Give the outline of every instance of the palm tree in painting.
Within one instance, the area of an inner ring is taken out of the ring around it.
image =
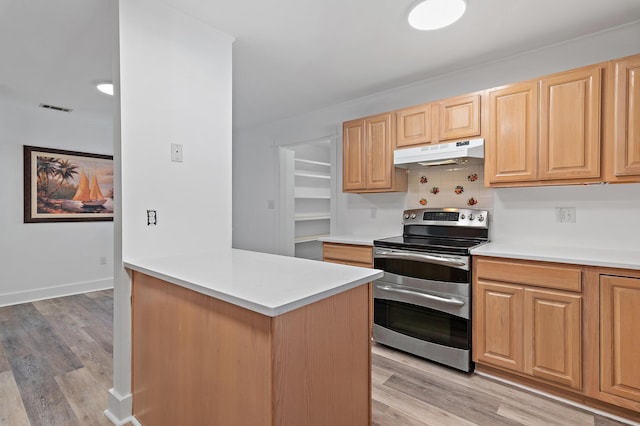
[[[57,167],[55,171],[55,176],[58,180],[58,183],[56,187],[49,195],[50,198],[53,198],[54,194],[58,191],[63,184],[74,178],[74,177],[78,172],[77,170],[78,166],[69,162],[68,160],[58,159],[57,162]]]
[[[57,174],[58,164],[58,159],[53,157],[49,157],[37,156],[37,183],[38,195],[44,198],[48,198],[48,189],[50,178]]]

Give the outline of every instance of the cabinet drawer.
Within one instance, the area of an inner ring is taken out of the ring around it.
[[[497,260],[481,258],[476,260],[476,273],[479,278],[512,283],[516,283],[579,292],[582,290],[582,280],[581,267],[547,262],[536,262],[513,260]]]
[[[329,262],[349,264],[356,266],[373,267],[372,247],[368,246],[353,245],[347,244],[323,243],[323,260]]]

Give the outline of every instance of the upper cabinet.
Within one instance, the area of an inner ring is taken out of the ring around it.
[[[608,91],[610,95],[607,105],[610,110],[611,119],[608,123],[610,127],[607,133],[608,140],[607,151],[609,161],[604,165],[609,167],[606,178],[609,181],[640,181],[640,55],[630,57],[611,62],[609,69],[609,82]]]
[[[481,136],[481,107],[482,93],[478,92],[469,95],[459,96],[443,100],[411,107],[400,110],[395,113],[397,134],[396,143],[396,148],[411,147]]]
[[[396,112],[397,134],[396,144],[397,148],[419,145],[423,145],[433,143],[436,139],[434,130],[434,116],[437,112],[437,107],[433,104],[423,104]]]
[[[486,173],[491,176],[488,182],[514,182],[538,180],[538,82],[533,81],[514,84],[489,91],[489,136],[486,142],[486,149],[487,153],[485,162]]]
[[[444,141],[472,137],[480,135],[480,94],[475,94],[471,95],[455,97],[438,102],[440,121],[439,140]]]
[[[343,123],[343,192],[384,192],[407,191],[407,179],[406,170],[395,168],[393,162],[393,151],[395,147],[395,128],[392,113],[387,113]]]
[[[540,146],[539,176],[541,180],[590,178],[598,178],[600,174],[601,82],[604,65],[558,74],[541,80],[540,101]]]
[[[489,91],[489,136],[486,144],[485,163],[486,182],[490,185],[506,186],[584,183],[598,182],[601,177],[601,126],[602,120],[601,103],[602,83],[605,63],[557,74],[543,79],[503,86]]]

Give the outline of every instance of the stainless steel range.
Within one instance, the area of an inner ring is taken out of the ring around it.
[[[374,241],[374,267],[384,271],[384,276],[375,282],[373,287],[374,307],[373,337],[377,342],[465,371],[472,371],[471,350],[471,292],[472,272],[470,250],[488,241],[488,212],[483,210],[446,208],[406,210],[403,215],[404,235]]]

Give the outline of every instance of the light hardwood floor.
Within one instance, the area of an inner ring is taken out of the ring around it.
[[[112,353],[112,320],[113,304],[111,291],[102,291],[0,308],[0,425],[14,426],[33,425],[111,425],[103,414],[107,402],[107,392],[111,385]],[[373,397],[373,424],[378,426],[465,425],[578,425],[613,426],[621,423],[475,375],[467,375],[385,347],[373,344],[372,373]]]

